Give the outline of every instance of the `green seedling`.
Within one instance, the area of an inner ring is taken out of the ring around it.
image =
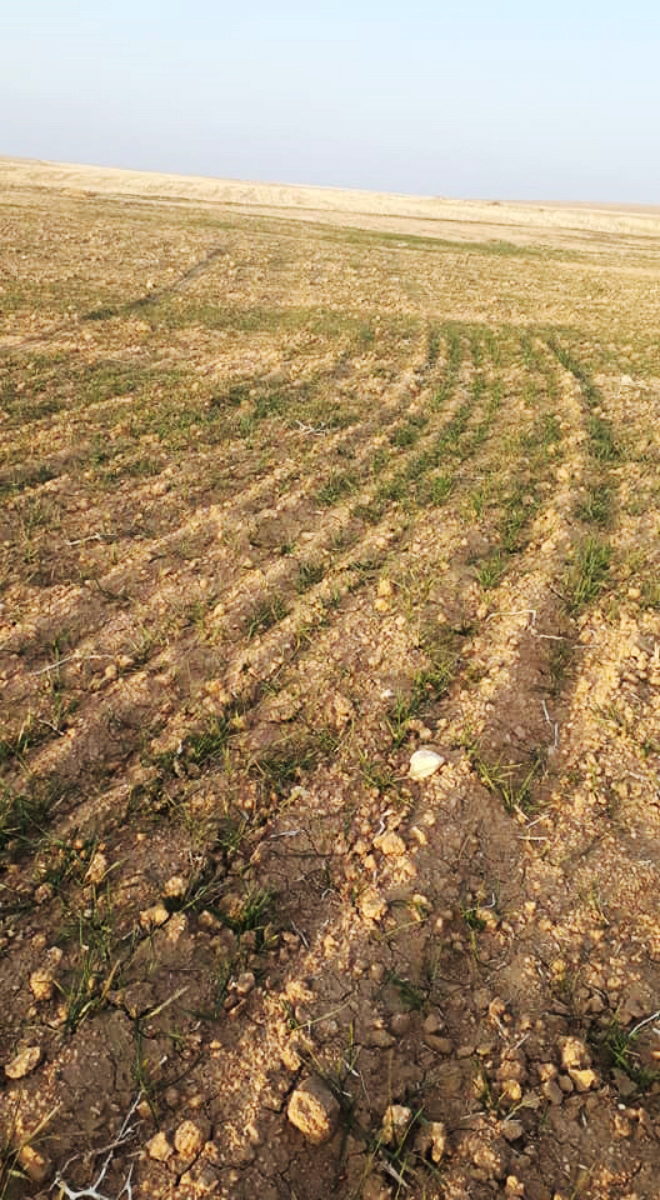
[[[258,605],[247,624],[246,635],[249,640],[266,631],[286,617],[288,610],[284,599],[277,593],[275,596],[265,599]]]
[[[386,977],[386,984],[390,985],[395,988],[403,1005],[410,1011],[424,1012],[428,1005],[428,994],[419,986],[413,983],[410,979],[403,977],[396,972],[390,970]]]
[[[114,943],[112,913],[109,904],[99,904],[96,898],[90,916],[78,916],[78,962],[68,986],[63,988],[63,1001],[66,1015],[64,1027],[68,1033],[73,1033],[85,1019],[106,1005],[110,991],[117,985],[122,963]]]
[[[337,504],[358,487],[359,482],[354,472],[343,472],[333,471],[327,481],[318,491],[316,497],[317,502],[326,507],[331,507]]]
[[[491,590],[497,587],[501,581],[506,569],[504,560],[501,551],[498,549],[491,552],[481,563],[476,572],[477,579],[481,587],[485,590]]]
[[[586,523],[594,524],[600,528],[606,528],[611,523],[613,494],[610,485],[606,482],[594,482],[588,486],[585,495],[581,498],[576,507],[575,513],[578,518]]]
[[[573,563],[566,573],[563,583],[563,592],[567,608],[571,615],[576,616],[597,599],[605,587],[610,567],[612,555],[611,546],[594,538],[588,538],[578,549]]]
[[[604,1055],[609,1068],[624,1072],[640,1091],[645,1091],[660,1078],[660,1071],[642,1066],[641,1057],[636,1049],[641,1028],[637,1027],[630,1031],[625,1031],[615,1015],[598,1044],[599,1048]]]
[[[299,594],[303,594],[320,582],[323,578],[325,573],[325,568],[323,562],[304,562],[299,565],[298,579],[296,583],[296,589]]]
[[[472,766],[484,786],[491,792],[500,797],[508,814],[518,811],[528,814],[534,810],[533,784],[543,770],[540,754],[527,763],[507,763],[499,759],[492,761],[484,756],[477,742],[467,741],[466,750]]]

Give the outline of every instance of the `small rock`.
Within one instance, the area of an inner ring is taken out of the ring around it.
[[[387,905],[384,899],[375,888],[369,887],[359,896],[359,906],[363,916],[368,920],[378,921],[384,917],[387,911]]]
[[[621,1026],[626,1026],[631,1022],[645,1016],[651,1011],[654,1000],[653,994],[647,988],[640,984],[633,983],[626,986],[619,1005],[618,1016]]]
[[[174,1152],[164,1132],[160,1131],[146,1143],[147,1153],[151,1159],[162,1162],[167,1162],[171,1157]]]
[[[515,1120],[503,1120],[500,1124],[500,1131],[502,1135],[507,1141],[512,1142],[517,1140],[523,1136],[525,1131],[522,1122]]]
[[[598,1076],[591,1068],[579,1069],[570,1069],[569,1072],[570,1077],[573,1082],[578,1093],[584,1093],[598,1086]]]
[[[451,1040],[445,1037],[439,1036],[435,1034],[425,1034],[425,1042],[427,1046],[443,1056],[449,1056],[453,1050],[453,1044]]]
[[[53,898],[54,891],[53,886],[49,883],[43,883],[36,888],[34,894],[35,902],[39,905],[46,903]]]
[[[412,779],[417,780],[422,780],[434,774],[445,762],[444,758],[436,752],[427,748],[423,748],[414,752],[411,756],[409,774]]]
[[[520,1082],[516,1079],[507,1076],[501,1083],[501,1100],[512,1104],[516,1104],[520,1102],[522,1098],[522,1090]]]
[[[553,1078],[545,1081],[542,1086],[542,1092],[546,1099],[550,1101],[550,1103],[557,1105],[561,1104],[564,1098],[563,1093],[557,1083]]]
[[[401,1141],[409,1128],[412,1118],[412,1110],[406,1106],[396,1104],[388,1107],[383,1116],[381,1136],[383,1144],[391,1145]]]
[[[158,903],[140,912],[139,917],[141,925],[146,928],[160,927],[166,923],[170,915],[166,907],[162,903]]]
[[[616,1113],[613,1120],[615,1135],[620,1138],[628,1138],[632,1136],[633,1130],[632,1124],[626,1115],[620,1113]]]
[[[255,986],[255,975],[250,971],[241,974],[238,978],[235,985],[235,990],[239,995],[244,996],[248,994]]]
[[[500,1082],[506,1079],[516,1080],[521,1083],[527,1076],[527,1071],[524,1054],[520,1054],[516,1051],[511,1051],[511,1057],[504,1057],[496,1073],[496,1078]],[[485,1048],[484,1053],[489,1055],[494,1049],[494,1044],[489,1041],[484,1043]]]
[[[339,1116],[339,1105],[329,1088],[319,1078],[313,1077],[303,1082],[293,1093],[289,1101],[287,1112],[288,1120],[313,1144],[322,1144],[332,1137],[337,1127]]]
[[[186,915],[182,912],[178,912],[173,914],[167,924],[166,934],[167,940],[171,943],[176,945],[188,928],[188,921]]]
[[[104,879],[108,869],[108,860],[102,852],[98,851],[94,855],[85,876],[85,882],[95,885],[100,884]]]
[[[301,1047],[297,1038],[293,1037],[286,1042],[280,1049],[280,1057],[282,1062],[286,1069],[295,1072],[301,1069],[302,1064],[302,1060],[300,1055]]]
[[[589,1051],[585,1043],[580,1039],[576,1037],[567,1037],[560,1040],[562,1064],[567,1071],[573,1068],[579,1069],[590,1065],[591,1061]]]
[[[499,1026],[502,1019],[506,1014],[506,1005],[500,997],[495,997],[488,1003],[488,1016],[493,1023]]]
[[[538,1069],[539,1079],[543,1082],[553,1079],[556,1079],[558,1072],[556,1065],[552,1061],[539,1064]]]
[[[445,1153],[447,1145],[447,1135],[446,1126],[441,1122],[430,1122],[420,1127],[415,1140],[415,1149],[424,1158],[429,1152],[433,1162],[440,1163]]]
[[[245,1127],[245,1132],[249,1140],[253,1145],[258,1146],[262,1144],[263,1139],[258,1127],[253,1121]]]
[[[420,846],[428,846],[428,836],[426,831],[422,828],[421,824],[411,826],[410,831]]]
[[[46,970],[36,970],[30,976],[30,988],[37,1002],[48,1002],[52,997],[54,989],[54,982],[52,974]]]
[[[506,1179],[505,1187],[506,1195],[513,1197],[522,1197],[524,1200],[525,1190],[525,1185],[514,1175],[509,1175]]]
[[[510,1153],[504,1142],[499,1141],[487,1142],[479,1134],[471,1138],[469,1135],[464,1144],[466,1149],[469,1147],[474,1165],[484,1172],[486,1178],[502,1180],[505,1176]]]
[[[633,1080],[623,1071],[619,1068],[612,1068],[612,1075],[619,1095],[624,1099],[631,1098],[637,1091],[637,1087]]]
[[[201,1130],[197,1124],[190,1120],[184,1120],[178,1127],[174,1135],[174,1146],[178,1155],[189,1163],[193,1161],[201,1152],[205,1139]]]
[[[393,831],[389,831],[379,838],[375,840],[375,844],[381,851],[384,855],[396,857],[405,854],[406,850],[406,845],[402,838]]]
[[[399,1037],[403,1036],[409,1032],[411,1023],[410,1013],[400,1012],[394,1014],[390,1021],[390,1028],[392,1033]]]
[[[21,1168],[32,1182],[39,1184],[43,1184],[47,1178],[51,1171],[52,1167],[50,1160],[41,1154],[31,1144],[25,1144],[18,1152],[18,1162]]]
[[[173,876],[165,882],[163,889],[163,893],[166,897],[178,899],[182,898],[186,892],[186,881],[180,876]]]
[[[19,1052],[4,1068],[5,1074],[9,1079],[16,1080],[23,1078],[32,1072],[40,1062],[41,1056],[41,1048],[37,1046],[28,1047]]]
[[[211,932],[222,931],[224,927],[218,918],[207,910],[202,910],[198,917],[198,925],[203,929]]]
[[[385,1029],[381,1028],[376,1028],[368,1034],[368,1042],[369,1046],[384,1049],[388,1049],[395,1045],[396,1038]]]

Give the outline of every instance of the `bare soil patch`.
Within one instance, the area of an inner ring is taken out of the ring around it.
[[[475,205],[150,177],[2,161],[0,256],[0,867],[0,1196],[115,1196],[217,1198],[278,1200],[525,1197],[529,1200],[654,1200],[660,1163],[660,937],[658,888],[660,727],[658,216],[649,213]]]

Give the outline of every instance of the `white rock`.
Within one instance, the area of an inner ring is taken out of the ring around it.
[[[54,981],[51,972],[44,970],[38,970],[31,973],[30,978],[30,988],[37,1002],[45,1001],[49,1001],[52,997],[54,989]]]
[[[105,877],[108,869],[108,863],[107,859],[103,853],[99,851],[94,854],[85,877],[85,882],[97,885],[101,883]]]
[[[419,1128],[415,1141],[415,1148],[423,1157],[429,1153],[434,1163],[440,1163],[445,1153],[447,1145],[447,1133],[446,1126],[441,1122],[431,1122]]]
[[[37,1184],[43,1184],[46,1180],[51,1170],[51,1165],[50,1160],[30,1145],[22,1145],[18,1152],[18,1161],[20,1166],[31,1181]]]
[[[435,773],[444,763],[445,759],[435,751],[427,748],[423,748],[414,752],[411,757],[409,774],[412,779],[419,780],[425,779]]]
[[[184,897],[186,890],[186,882],[184,878],[180,876],[173,876],[166,881],[163,890],[165,897],[180,898]]]
[[[374,843],[382,852],[386,856],[398,857],[406,853],[406,844],[399,835],[392,831],[388,831],[380,837],[375,839]]]
[[[373,921],[379,921],[385,916],[388,910],[386,901],[374,887],[368,887],[360,896],[358,902],[362,914],[365,919]]]
[[[150,1158],[156,1161],[167,1162],[172,1156],[174,1152],[164,1132],[160,1131],[146,1143],[146,1149]]]
[[[139,917],[141,925],[145,928],[160,927],[166,923],[170,915],[167,909],[162,903],[158,903],[140,912]]]
[[[174,1135],[174,1146],[178,1155],[186,1161],[191,1162],[201,1153],[204,1143],[203,1132],[197,1124],[190,1120],[184,1120],[177,1128]]]
[[[40,1062],[41,1056],[41,1048],[36,1046],[26,1048],[17,1054],[12,1061],[4,1066],[5,1073],[8,1078],[13,1080],[17,1080],[26,1076],[32,1072]]]
[[[239,995],[244,996],[248,994],[255,986],[255,977],[252,971],[248,971],[240,974],[236,982],[235,989]]]
[[[287,1110],[288,1119],[311,1143],[320,1144],[330,1140],[336,1129],[339,1117],[339,1106],[331,1091],[320,1079],[314,1077],[305,1081],[292,1093]]]
[[[409,1129],[412,1118],[412,1110],[406,1106],[395,1104],[387,1108],[383,1116],[381,1135],[382,1141],[387,1145],[391,1145],[401,1140]]]

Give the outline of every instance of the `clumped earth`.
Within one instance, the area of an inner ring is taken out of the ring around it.
[[[660,1166],[660,649],[659,312],[660,222],[632,236],[610,217],[527,244],[507,240],[504,207],[497,240],[439,221],[433,237],[391,217],[391,232],[297,214],[183,199],[99,194],[87,186],[56,188],[37,167],[6,179],[0,218],[0,545],[0,788],[0,1195],[250,1200],[523,1197],[534,1200],[653,1200]]]

